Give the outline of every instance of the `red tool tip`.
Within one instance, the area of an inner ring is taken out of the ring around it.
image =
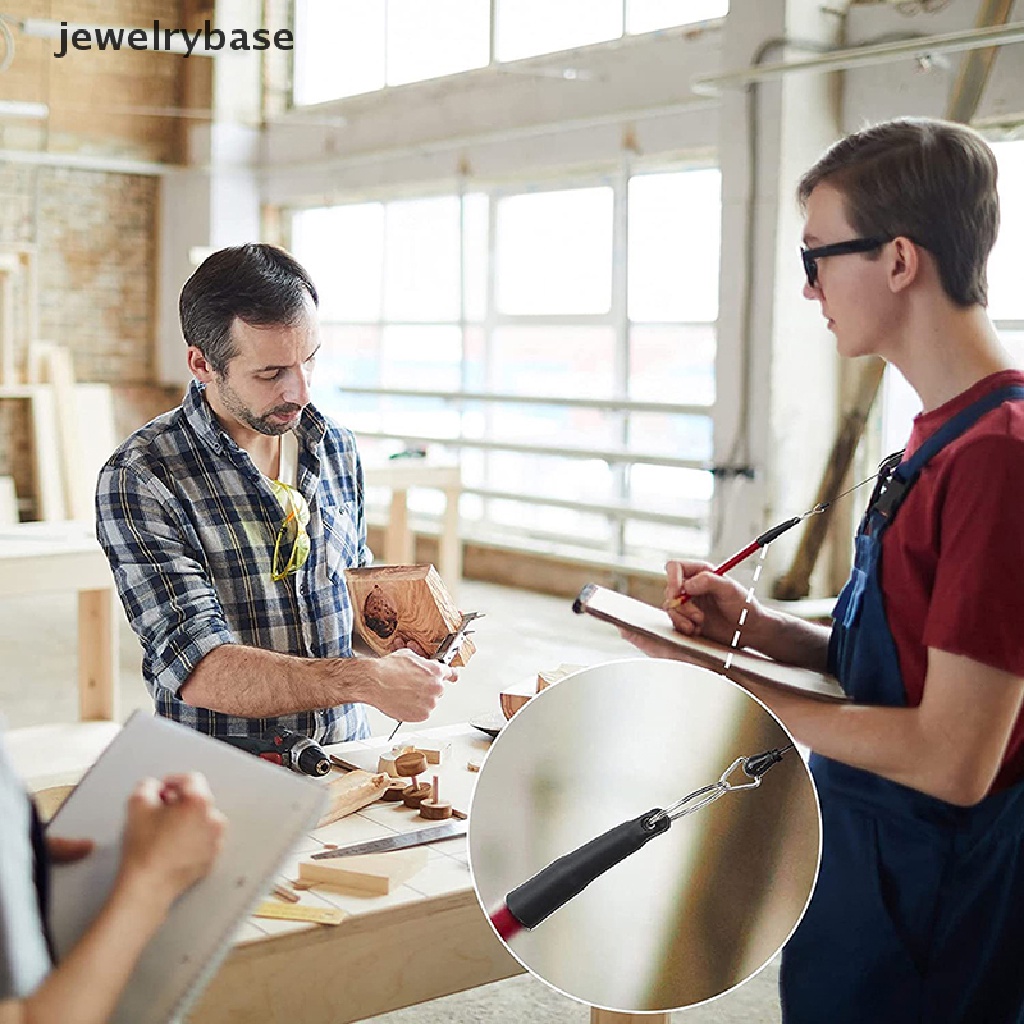
[[[498,909],[491,913],[490,920],[498,934],[503,940],[507,941],[522,930],[523,926],[512,914],[503,903]]]

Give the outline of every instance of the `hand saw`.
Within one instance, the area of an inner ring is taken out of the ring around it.
[[[437,842],[466,835],[467,831],[467,821],[455,819],[440,825],[394,835],[380,839],[361,842],[323,851],[312,855],[311,859],[329,859],[362,854],[381,853]]]

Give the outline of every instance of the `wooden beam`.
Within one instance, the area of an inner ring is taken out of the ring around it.
[[[837,497],[851,465],[867,419],[882,381],[885,365],[884,361],[873,357],[862,369],[853,406],[844,415],[838,434],[831,450],[815,501],[816,504],[828,504]],[[835,509],[830,508],[823,513],[809,517],[805,523],[798,548],[788,571],[773,583],[771,597],[780,600],[794,600],[809,595],[811,577]]]
[[[989,47],[968,52],[962,57],[958,75],[950,96],[946,114],[948,120],[969,124],[975,115],[992,71],[999,47]],[[1007,24],[1015,0],[981,0],[976,23],[977,29]]]

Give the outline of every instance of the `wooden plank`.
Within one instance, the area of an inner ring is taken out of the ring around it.
[[[250,916],[260,918],[301,921],[327,925],[338,925],[345,919],[345,913],[337,908],[317,907],[295,904],[286,904],[264,901],[259,904]]]
[[[317,829],[330,824],[372,803],[380,797],[391,781],[386,774],[355,771],[346,775],[336,776],[323,780],[330,793],[330,802],[323,816],[317,823]]]
[[[857,449],[866,421],[881,384],[885,367],[883,360],[872,356],[862,369],[853,406],[845,414],[827,461],[815,501],[816,505],[830,503],[838,496]],[[830,508],[821,514],[810,516],[805,522],[798,547],[789,570],[774,582],[770,596],[780,600],[792,600],[809,596],[810,579],[827,532],[835,508]]]
[[[0,525],[5,526],[13,525],[19,523],[19,517],[15,485],[13,477],[7,476],[0,476]]]
[[[14,291],[13,274],[7,265],[0,267],[0,384],[11,385],[18,383],[15,360]]]
[[[79,438],[79,469],[76,475],[76,485],[80,490],[71,498],[71,505],[77,511],[71,518],[90,522],[94,521],[95,490],[99,471],[118,445],[115,421],[113,393],[111,387],[106,384],[76,384],[74,395],[76,431]]]
[[[119,720],[117,687],[118,669],[117,600],[113,586],[104,589],[80,591],[78,597],[78,666],[79,716],[82,721]]]
[[[298,865],[299,881],[317,884],[323,884],[338,892],[357,895],[386,896],[427,866],[428,853],[426,847],[416,847],[379,854],[358,855],[322,861],[303,860]]]
[[[61,467],[61,454],[54,394],[50,387],[42,385],[33,387],[30,400],[33,435],[33,449],[37,519],[46,522],[65,520],[65,503],[64,482]]]

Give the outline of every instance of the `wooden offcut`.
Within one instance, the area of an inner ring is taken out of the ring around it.
[[[321,827],[335,821],[376,801],[389,786],[390,778],[386,773],[372,773],[361,771],[353,771],[346,775],[333,777],[326,783],[329,793],[329,807],[316,826]]]
[[[299,864],[299,880],[312,883],[318,888],[323,886],[339,892],[356,895],[379,896],[387,895],[419,872],[427,864],[428,852],[424,846],[380,854],[359,855],[323,861],[302,860]]]
[[[446,637],[457,630],[462,622],[462,616],[433,565],[395,565],[346,570],[346,580],[354,613],[355,627],[363,640],[379,657],[406,648],[426,658],[434,657]],[[450,664],[454,666],[465,665],[476,649],[467,638]]]

